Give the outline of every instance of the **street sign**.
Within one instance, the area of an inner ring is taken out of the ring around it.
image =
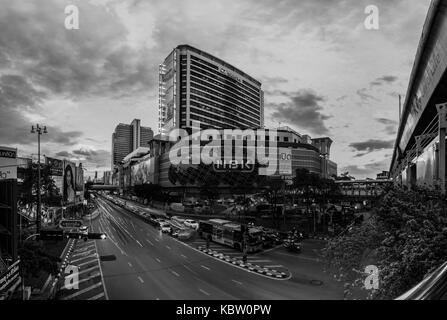
[[[0,293],[2,293],[8,290],[14,283],[19,276],[20,272],[20,260],[16,260],[12,265],[8,267],[8,268],[5,272],[0,275]]]
[[[81,227],[83,225],[83,221],[81,220],[70,220],[64,219],[66,220],[61,220],[59,224],[60,228],[66,229],[77,228]]]

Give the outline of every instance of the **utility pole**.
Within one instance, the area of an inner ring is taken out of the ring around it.
[[[36,134],[37,134],[38,138],[38,167],[37,188],[37,201],[36,222],[36,233],[40,233],[41,223],[41,200],[40,179],[41,179],[40,172],[40,136],[47,133],[47,129],[46,126],[40,127],[38,123],[35,128],[32,124],[31,133]]]

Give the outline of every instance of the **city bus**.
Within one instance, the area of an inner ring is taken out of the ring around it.
[[[241,230],[241,225],[228,220],[218,219],[211,219],[207,220],[203,220],[199,221],[199,235],[204,239],[208,240],[235,248],[236,250],[243,251],[243,236]],[[254,227],[249,227],[248,236],[247,252],[256,252],[262,250],[262,230]]]

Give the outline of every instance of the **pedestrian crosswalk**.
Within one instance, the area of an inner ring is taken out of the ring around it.
[[[218,244],[218,243],[211,242],[208,244],[208,248],[231,258],[242,260],[243,256],[242,252],[237,250],[233,248]],[[261,253],[248,254],[247,262],[258,265],[262,267],[266,267],[268,265],[273,265],[277,268],[284,267],[276,263],[270,259],[262,255],[262,251]],[[193,241],[189,243],[193,248],[206,247],[207,244],[205,239],[198,238]]]
[[[69,258],[58,294],[58,298],[62,300],[102,300],[107,299],[107,294],[103,283],[99,258],[97,253],[95,241],[93,240],[85,242],[81,241],[77,241],[74,249]]]

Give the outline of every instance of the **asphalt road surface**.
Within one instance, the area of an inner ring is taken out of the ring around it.
[[[204,299],[343,299],[343,292],[341,286],[335,286],[329,283],[317,284],[311,282],[315,272],[315,261],[302,259],[304,264],[299,269],[299,276],[293,276],[288,280],[277,280],[264,277],[233,266],[202,253],[158,230],[127,211],[106,200],[99,198],[100,217],[92,223],[93,232],[107,232],[108,239],[96,242],[98,253],[101,257],[101,266],[106,289],[109,299],[151,299],[155,300],[176,299],[185,299],[189,300]]]

